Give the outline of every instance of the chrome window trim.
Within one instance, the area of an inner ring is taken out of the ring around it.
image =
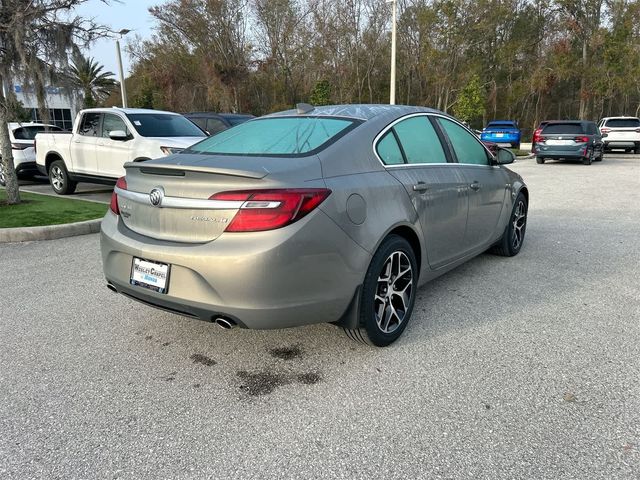
[[[246,202],[244,201],[233,201],[201,199],[187,198],[164,196],[161,204],[155,208],[170,208],[183,209],[206,210],[220,210],[241,209]],[[117,195],[134,202],[156,207],[151,204],[149,193],[143,193],[120,189],[116,187],[113,192]],[[279,202],[270,202],[279,204]],[[270,206],[267,208],[276,208]]]
[[[428,117],[437,117],[452,121],[454,123],[460,126],[473,136],[489,155],[490,158],[495,158],[491,152],[470,129],[453,118],[439,113],[422,112],[418,112],[402,116],[389,124],[374,137],[372,148],[374,154],[377,159],[385,169],[391,168],[417,166],[438,165],[466,165],[480,167],[499,167],[499,165],[493,165],[467,164],[455,162],[439,163],[414,163],[387,165],[384,163],[378,154],[377,149],[377,145],[381,138],[398,123],[410,118],[423,116]]]

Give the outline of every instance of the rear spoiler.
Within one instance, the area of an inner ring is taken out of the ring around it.
[[[147,174],[173,176],[184,176],[186,172],[192,172],[216,175],[222,175],[258,179],[262,179],[270,173],[264,166],[262,171],[254,171],[235,168],[211,167],[200,165],[161,164],[155,163],[148,164],[145,162],[128,162],[123,165],[126,170],[135,169],[139,170],[142,174]]]

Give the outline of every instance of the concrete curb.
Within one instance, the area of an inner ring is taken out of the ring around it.
[[[80,222],[66,224],[30,227],[8,228],[0,229],[0,243],[7,243],[33,241],[50,240],[88,234],[99,232],[102,219],[97,219]]]

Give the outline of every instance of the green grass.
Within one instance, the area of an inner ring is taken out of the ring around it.
[[[0,228],[24,227],[50,225],[78,222],[100,218],[107,212],[108,205],[98,203],[24,192],[20,192],[22,203],[15,205],[7,205],[6,200],[6,189],[0,189]]]

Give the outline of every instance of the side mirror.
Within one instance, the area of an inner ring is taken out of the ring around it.
[[[109,136],[112,140],[123,141],[127,140],[129,139],[129,135],[124,131],[120,130],[114,130],[110,132],[109,131]]]
[[[516,159],[516,155],[512,151],[508,149],[499,147],[495,155],[496,163],[499,165],[504,165],[513,163]]]

